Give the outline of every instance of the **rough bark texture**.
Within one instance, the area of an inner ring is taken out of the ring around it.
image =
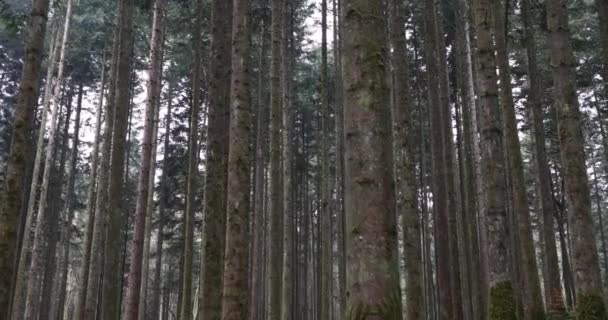
[[[568,209],[568,219],[573,248],[572,255],[573,272],[575,276],[576,306],[577,317],[581,320],[606,318],[606,311],[602,297],[601,276],[599,266],[599,260],[595,242],[593,222],[591,216],[591,205],[584,151],[584,141],[581,129],[581,119],[575,81],[575,60],[573,53],[568,24],[568,15],[567,2],[563,0],[549,0],[547,4],[547,24],[550,34],[551,64],[553,72],[555,103],[558,116],[558,133],[559,137],[562,172],[565,183],[565,193]]]
[[[11,294],[11,283],[15,272],[14,267],[17,245],[17,233],[19,226],[19,215],[22,210],[23,202],[22,195],[26,185],[25,180],[27,164],[26,156],[31,153],[29,140],[30,132],[32,126],[38,94],[38,81],[40,76],[42,51],[46,32],[49,0],[35,0],[32,4],[32,10],[28,18],[26,27],[23,66],[17,99],[17,105],[15,110],[11,146],[6,166],[6,176],[0,197],[0,317],[8,317]]]
[[[113,130],[108,195],[108,205],[107,226],[105,231],[103,281],[101,308],[102,320],[112,320],[120,317],[120,297],[122,285],[121,254],[123,243],[122,236],[125,224],[124,193],[124,181],[126,146],[126,138],[128,122],[131,70],[132,37],[133,27],[132,17],[134,4],[132,0],[120,0],[119,5],[119,38],[120,43],[117,58],[115,91],[115,118]]]
[[[422,284],[422,257],[420,223],[417,201],[416,177],[413,154],[414,146],[414,130],[411,122],[412,118],[411,108],[409,74],[409,67],[406,44],[405,29],[405,2],[400,0],[391,0],[391,41],[393,49],[392,61],[393,73],[393,99],[392,113],[395,166],[395,173],[397,214],[401,215],[403,223],[404,248],[406,265],[405,277],[406,281],[405,293],[406,301],[406,318],[412,320],[423,319],[425,312],[424,298]]]
[[[221,296],[225,233],[226,215],[227,146],[230,115],[230,91],[231,71],[227,66],[231,66],[232,7],[232,1],[213,0],[212,7],[211,53],[209,91],[207,160],[205,192],[204,235],[204,252],[202,264],[202,287],[200,291],[199,320],[216,320],[221,318]]]
[[[155,138],[156,124],[155,117],[160,98],[161,80],[161,56],[164,0],[155,0],[153,6],[153,16],[150,55],[149,77],[147,83],[147,92],[148,96],[146,102],[142,146],[141,157],[142,163],[140,167],[137,189],[137,196],[135,214],[133,241],[131,247],[131,261],[129,270],[124,319],[129,320],[138,320],[140,309],[139,310],[142,276],[142,267],[146,218],[152,213],[148,204],[149,194],[154,192],[149,180],[154,177],[150,175],[151,169],[154,165],[151,159],[156,147]]]
[[[542,212],[542,238],[544,257],[544,284],[546,309],[549,316],[563,316],[565,312],[564,304],[555,236],[554,219],[555,211],[551,183],[551,175],[548,163],[545,144],[545,131],[543,123],[543,110],[541,102],[542,83],[537,60],[537,48],[534,33],[533,19],[529,0],[522,0],[522,15],[524,26],[524,38],[527,56],[529,84],[528,105],[533,126],[535,159],[537,171],[537,180]]]
[[[250,203],[250,159],[251,111],[249,91],[249,52],[250,42],[249,19],[249,0],[235,0],[233,10],[232,55],[232,67],[230,101],[230,121],[227,196],[226,239],[223,280],[222,305],[222,320],[238,320],[247,319],[248,307],[248,240],[248,219]]]
[[[390,121],[387,76],[388,57],[383,3],[379,1],[350,0],[344,1],[343,18],[343,65],[342,72],[344,83],[345,113],[345,197],[347,256],[347,308],[346,319],[401,319],[401,302],[398,278],[397,233],[395,224]]]
[[[269,270],[270,282],[269,305],[269,320],[280,320],[281,312],[282,264],[283,250],[282,245],[283,231],[283,222],[281,174],[281,125],[282,119],[281,96],[281,61],[283,4],[284,0],[271,0],[272,19],[271,24],[271,35],[270,108],[270,166],[269,170],[270,180],[269,190],[270,248],[270,261]]]
[[[503,1],[494,1],[495,44],[497,65],[500,71],[500,100],[504,133],[504,137],[511,190],[513,211],[518,237],[519,254],[522,283],[522,300],[524,315],[524,319],[544,319],[544,310],[536,259],[536,254],[533,240],[529,206],[525,183],[523,162],[518,134],[517,122],[511,84],[511,75],[509,63],[505,21],[503,17],[507,9],[502,5]]]
[[[488,305],[489,309],[489,320],[515,319],[515,301],[508,268],[508,251],[509,237],[507,231],[508,221],[506,211],[505,173],[503,151],[502,128],[500,121],[500,113],[496,69],[496,61],[494,53],[492,34],[492,2],[487,0],[475,0],[474,5],[474,15],[477,37],[476,41],[478,82],[479,91],[480,123],[481,174],[484,178],[483,204],[485,211],[485,220],[487,236],[489,293]]]

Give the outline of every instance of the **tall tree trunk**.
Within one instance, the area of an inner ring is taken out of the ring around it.
[[[154,176],[150,174],[151,170],[155,165],[152,160],[153,156],[156,152],[155,134],[157,125],[156,115],[160,98],[162,65],[161,56],[162,46],[163,12],[164,0],[155,0],[153,6],[153,16],[150,55],[149,75],[147,85],[147,91],[148,95],[146,103],[141,156],[142,164],[139,171],[139,179],[138,179],[133,241],[131,247],[131,260],[128,278],[128,283],[124,316],[125,320],[139,320],[139,309],[142,278],[142,267],[146,219],[151,219],[151,209],[149,205],[149,195],[154,193],[153,184]]]
[[[31,153],[29,140],[38,96],[38,82],[40,75],[42,53],[46,31],[49,4],[49,0],[33,0],[32,9],[28,17],[26,27],[23,65],[13,123],[13,129],[9,154],[6,165],[6,174],[0,200],[0,311],[0,315],[8,317],[10,311],[9,306],[11,298],[11,291],[14,272],[17,243],[17,234],[19,226],[19,216],[24,204],[22,196],[26,187],[25,179],[27,168],[27,162],[26,157]]]
[[[291,22],[293,18],[293,2],[289,0],[283,1],[283,41],[281,49],[282,67],[282,71],[281,76],[283,101],[282,112],[282,125],[283,129],[282,134],[282,187],[283,235],[283,254],[282,269],[281,292],[281,320],[293,319],[294,301],[295,265],[293,261],[295,254],[292,246],[295,239],[295,233],[293,229],[295,222],[295,212],[293,202],[294,181],[293,158],[295,148],[293,146],[293,122],[294,114],[292,96],[291,92],[293,88],[292,83],[293,76],[292,75],[293,66],[291,57],[293,48],[293,32]]]
[[[32,229],[35,224],[36,217],[34,212],[39,185],[40,170],[42,165],[42,160],[46,130],[46,126],[49,110],[51,97],[54,91],[54,84],[55,82],[53,78],[59,56],[59,52],[61,48],[60,42],[62,38],[62,32],[57,28],[53,47],[49,50],[50,54],[48,61],[44,96],[42,108],[42,112],[38,134],[32,173],[32,177],[28,197],[27,206],[23,213],[25,213],[24,224],[19,247],[19,255],[16,259],[16,275],[12,285],[11,291],[13,295],[11,303],[11,309],[14,317],[18,314],[23,314],[25,306],[25,296],[27,288],[27,280],[30,273],[21,271],[27,269],[31,253]]]
[[[193,56],[191,81],[192,97],[190,109],[190,117],[188,141],[187,181],[186,192],[186,210],[184,216],[184,237],[182,287],[182,296],[179,320],[192,320],[192,299],[194,234],[194,225],[196,193],[198,189],[198,178],[199,117],[201,101],[201,62],[202,57],[201,38],[203,18],[203,1],[197,0],[195,3],[192,43]],[[210,237],[206,233],[205,238]]]
[[[517,230],[519,259],[521,259],[522,288],[524,319],[542,319],[544,315],[544,310],[537,265],[530,216],[529,206],[524,177],[524,171],[518,132],[517,123],[511,85],[511,75],[508,57],[507,33],[504,16],[509,8],[505,6],[503,1],[494,1],[494,15],[496,58],[497,66],[500,71],[500,102],[502,110],[502,118],[504,125],[504,137],[511,188],[513,212]]]
[[[93,235],[93,230],[95,219],[95,210],[96,188],[98,177],[99,148],[101,137],[102,115],[106,72],[105,71],[105,52],[102,60],[101,77],[98,103],[95,117],[96,121],[95,128],[95,135],[93,145],[91,165],[90,181],[87,190],[87,203],[85,211],[85,216],[87,220],[85,232],[85,239],[83,245],[83,251],[81,266],[79,274],[81,282],[77,289],[75,314],[78,319],[83,319],[85,306],[88,283],[89,277],[88,277],[91,258],[91,254]]]
[[[402,217],[403,225],[404,246],[406,269],[405,275],[406,281],[405,295],[406,299],[406,318],[413,320],[423,319],[425,309],[422,285],[422,257],[420,224],[417,200],[416,176],[414,162],[414,132],[412,122],[409,75],[409,67],[405,34],[405,2],[400,0],[391,0],[391,31],[390,35],[393,51],[392,59],[393,75],[393,100],[392,112],[395,166],[395,174],[397,213]]]
[[[447,112],[448,102],[442,100],[442,85],[445,81],[442,77],[441,70],[445,57],[439,48],[443,45],[443,37],[439,37],[437,14],[437,6],[434,0],[425,0],[425,9],[428,13],[425,17],[426,48],[427,72],[428,78],[431,127],[432,134],[431,139],[433,207],[434,215],[434,220],[437,274],[437,283],[439,294],[439,320],[452,319],[454,314],[453,305],[454,296],[450,260],[451,254],[450,249],[449,216],[450,204],[449,193],[448,165],[445,151],[452,146],[445,146],[452,143],[445,138],[445,130],[447,126],[443,121],[443,113]]]
[[[163,257],[163,251],[164,233],[163,235],[165,216],[165,212],[168,204],[169,190],[167,178],[169,169],[170,169],[169,163],[170,131],[171,127],[172,99],[173,90],[171,84],[169,84],[168,93],[167,111],[165,119],[165,128],[163,166],[163,172],[161,177],[160,186],[161,190],[159,198],[159,208],[158,212],[159,216],[158,221],[156,245],[156,254],[154,282],[151,318],[154,320],[160,320],[162,316],[160,306],[161,308],[161,291],[163,290],[161,274],[162,273]]]
[[[480,257],[478,227],[478,200],[475,183],[476,156],[474,152],[477,132],[474,132],[472,122],[475,118],[476,106],[474,86],[469,13],[470,10],[468,0],[459,0],[456,11],[457,22],[456,39],[456,58],[459,71],[458,83],[462,107],[462,156],[459,156],[460,165],[463,172],[462,179],[463,207],[462,205],[463,235],[465,266],[468,270],[463,270],[468,276],[471,301],[470,315],[472,319],[484,319],[484,309],[481,290],[482,282],[480,268]]]
[[[321,319],[330,319],[332,300],[331,294],[333,269],[331,261],[332,247],[331,214],[331,204],[330,168],[329,149],[330,145],[329,126],[330,117],[328,88],[329,84],[328,80],[327,27],[327,0],[322,0],[321,5],[321,31],[322,35],[321,48],[321,108],[320,113],[321,121],[321,133],[320,131],[321,147],[320,157],[321,165],[321,209],[320,213],[321,225],[321,297]],[[289,163],[285,158],[284,165]],[[288,148],[287,143],[283,148]],[[288,130],[286,126],[283,130]]]
[[[349,0],[344,2],[343,21],[343,71],[345,112],[345,203],[347,236],[347,294],[348,298],[347,319],[401,319],[401,300],[399,287],[396,220],[394,214],[394,192],[392,178],[392,165],[389,96],[387,77],[388,54],[386,44],[385,22],[383,18],[384,5],[381,1]]]
[[[270,104],[270,166],[269,170],[270,178],[269,191],[270,195],[269,204],[270,226],[270,264],[269,268],[270,284],[269,311],[269,320],[279,320],[281,315],[281,292],[283,248],[282,244],[283,234],[283,217],[281,189],[281,121],[282,117],[281,102],[281,61],[282,35],[284,0],[271,0],[271,39]]]
[[[608,34],[608,2],[603,0],[596,0],[595,2],[598,16],[599,20],[599,28],[601,47],[601,60],[603,65],[602,72],[602,77],[604,85],[604,91],[605,99],[608,99]]]
[[[264,217],[265,213],[264,207],[266,155],[268,151],[267,137],[269,112],[267,106],[268,101],[267,96],[267,89],[268,79],[266,75],[268,70],[267,55],[267,49],[268,45],[267,36],[268,32],[267,23],[267,19],[263,19],[260,34],[260,48],[257,95],[258,93],[256,135],[255,175],[254,216],[254,228],[252,234],[254,244],[252,261],[253,265],[251,276],[251,300],[249,301],[250,311],[250,320],[261,320],[260,314],[263,310],[263,306],[266,302],[263,289],[264,283],[264,235],[266,230]]]
[[[231,54],[232,16],[233,8],[232,1],[213,0],[212,5],[211,51],[209,92],[206,181],[205,185],[204,242],[203,246],[204,254],[201,263],[202,290],[200,290],[199,320],[218,320],[221,316],[221,296],[224,261],[223,263],[226,220],[226,191],[228,151],[227,146],[230,115],[230,87],[231,75],[230,68],[225,67],[231,65]]]
[[[249,50],[250,44],[249,11],[250,4],[249,0],[235,0],[233,10],[232,45],[232,68],[230,98],[230,117],[228,170],[226,232],[222,298],[222,320],[239,320],[247,318],[248,307],[247,303],[248,277],[248,234],[247,230],[250,201],[250,144],[251,124],[250,117],[251,111],[249,91]]]
[[[483,203],[487,236],[489,291],[488,305],[489,311],[489,318],[498,320],[515,318],[516,314],[514,293],[509,274],[508,265],[509,255],[507,250],[509,241],[508,230],[508,222],[506,210],[505,170],[503,152],[502,127],[500,123],[500,108],[498,98],[498,91],[496,69],[496,59],[493,46],[492,31],[493,24],[492,15],[492,2],[487,0],[475,0],[474,7],[475,28],[477,34],[476,38],[478,83],[479,91],[480,123],[481,173],[484,178],[484,184]]]
[[[542,215],[542,238],[544,257],[544,271],[543,275],[546,307],[548,315],[557,317],[563,316],[565,312],[563,295],[562,291],[556,243],[555,238],[554,217],[556,213],[551,186],[551,175],[548,163],[545,144],[545,131],[543,123],[543,110],[541,102],[542,80],[538,69],[537,48],[534,33],[533,19],[529,0],[522,0],[522,14],[524,26],[524,39],[526,48],[529,83],[528,105],[532,119],[533,126],[535,158],[537,171],[537,180],[540,196]]]
[[[30,273],[31,277],[27,283],[26,305],[24,319],[32,319],[36,316],[34,312],[38,309],[42,278],[46,261],[49,238],[51,234],[50,225],[50,219],[46,217],[53,214],[47,211],[48,202],[47,198],[49,182],[53,165],[53,152],[56,142],[56,132],[59,120],[59,99],[63,82],[63,76],[65,65],[66,48],[69,34],[71,16],[72,12],[72,1],[68,0],[66,6],[66,10],[58,69],[54,91],[51,97],[51,126],[49,130],[49,139],[46,148],[44,167],[39,197],[40,201],[38,209],[37,219],[33,245],[31,265],[29,269],[21,271]],[[20,314],[16,318],[21,318]]]
[[[66,190],[66,198],[63,209],[65,213],[65,221],[62,227],[61,242],[62,254],[59,265],[60,278],[56,288],[56,292],[59,296],[57,304],[53,305],[51,315],[56,315],[56,319],[63,320],[65,311],[66,291],[69,268],[70,248],[71,250],[70,242],[72,231],[72,224],[74,216],[75,206],[75,183],[77,171],[77,167],[79,139],[81,113],[84,90],[82,82],[79,87],[78,100],[74,125],[70,158],[68,182]]]
[[[102,319],[107,320],[117,319],[120,315],[120,301],[122,285],[121,258],[122,238],[117,235],[122,235],[124,231],[125,219],[124,199],[123,195],[124,183],[126,138],[128,121],[130,89],[131,68],[132,40],[133,24],[132,20],[133,8],[133,0],[120,0],[119,5],[119,48],[116,63],[115,102],[115,118],[113,130],[108,195],[108,210],[107,223],[104,246],[103,282],[101,306]]]
[[[558,126],[562,171],[565,182],[565,194],[568,207],[568,220],[573,240],[573,263],[577,304],[576,311],[579,319],[605,318],[607,316],[602,294],[601,277],[591,215],[591,205],[584,151],[584,141],[581,128],[581,119],[575,81],[575,66],[576,62],[573,53],[568,22],[568,12],[566,0],[549,0],[547,4],[547,23],[550,35],[551,51],[551,62],[553,73],[555,102],[558,115]]]

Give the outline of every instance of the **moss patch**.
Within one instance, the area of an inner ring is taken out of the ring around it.
[[[582,294],[577,297],[576,313],[576,320],[607,320],[607,315],[604,303],[601,296],[593,294]]]
[[[490,288],[489,305],[489,320],[517,320],[516,312],[516,308],[513,289],[509,281],[503,281],[496,284]]]

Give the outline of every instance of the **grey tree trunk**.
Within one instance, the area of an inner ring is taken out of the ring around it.
[[[384,6],[381,1],[349,0],[344,2],[343,17],[343,68],[345,119],[345,195],[347,263],[347,294],[348,298],[346,319],[401,319],[401,302],[398,271],[397,236],[393,187],[389,95],[387,79],[389,61],[384,16]]]
[[[249,59],[250,35],[249,18],[250,4],[249,0],[235,0],[233,9],[232,46],[232,68],[230,98],[230,123],[228,167],[226,231],[222,299],[222,320],[238,320],[247,319],[248,305],[248,240],[248,220],[250,205],[250,161],[251,109],[249,91]]]

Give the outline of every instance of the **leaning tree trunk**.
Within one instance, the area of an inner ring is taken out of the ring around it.
[[[489,318],[494,320],[515,319],[516,315],[515,298],[508,268],[509,262],[508,244],[510,240],[507,231],[508,222],[506,210],[505,170],[503,153],[502,128],[500,121],[500,108],[498,98],[498,91],[496,69],[496,60],[493,47],[492,30],[493,25],[492,14],[492,2],[488,0],[476,0],[474,4],[474,13],[476,34],[478,85],[479,89],[480,125],[481,172],[484,179],[483,205],[486,223],[488,259],[489,295],[488,302]]]
[[[502,110],[502,120],[504,124],[504,137],[511,188],[513,212],[516,223],[517,232],[519,259],[521,259],[522,285],[522,300],[524,315],[524,319],[544,319],[544,309],[537,266],[528,200],[524,175],[524,170],[515,112],[515,105],[513,99],[506,33],[506,28],[503,16],[509,8],[503,7],[503,1],[494,1],[495,46],[497,54],[496,59],[500,77],[500,102]]]
[[[345,119],[345,199],[347,251],[347,319],[401,319],[401,302],[398,271],[397,236],[392,176],[392,163],[389,97],[387,78],[388,55],[384,16],[384,7],[382,1],[346,0],[343,9],[343,67]]]
[[[29,139],[38,97],[38,82],[40,74],[42,53],[46,32],[49,0],[34,0],[32,4],[32,10],[28,18],[25,32],[25,45],[22,74],[17,97],[17,105],[15,110],[11,146],[6,166],[6,176],[0,197],[0,313],[0,317],[8,317],[11,297],[11,291],[14,274],[14,263],[16,255],[17,241],[17,234],[19,226],[19,216],[24,204],[22,197],[23,192],[26,187],[25,182],[27,167],[26,157],[31,153]]]
[[[230,116],[229,145],[227,195],[226,230],[222,299],[222,320],[241,320],[247,318],[248,306],[248,246],[249,239],[247,230],[250,201],[250,136],[252,132],[250,119],[251,111],[249,92],[249,49],[250,45],[249,16],[250,0],[235,0],[233,9],[232,46],[232,68],[230,98]]]
[[[18,248],[20,248],[19,255],[16,259],[17,267],[11,289],[12,294],[11,309],[14,315],[23,313],[25,294],[27,287],[28,272],[19,272],[27,269],[31,253],[31,238],[33,225],[36,218],[34,214],[37,193],[39,186],[39,179],[45,138],[46,126],[49,110],[50,101],[53,91],[54,78],[53,78],[56,67],[59,54],[62,32],[55,30],[56,36],[54,40],[54,44],[50,49],[50,54],[48,61],[44,96],[40,123],[41,123],[38,134],[29,192],[24,222],[23,230]]]
[[[232,1],[213,0],[212,4],[211,55],[210,67],[208,121],[205,196],[204,229],[205,236],[203,246],[204,254],[201,260],[201,289],[199,293],[199,320],[218,320],[221,316],[221,298],[225,233],[226,217],[226,205],[227,147],[228,136],[231,74],[229,68],[225,67],[231,65]]]
[[[28,272],[31,276],[28,282],[24,315],[25,319],[33,319],[38,308],[42,279],[46,262],[48,243],[48,239],[50,235],[49,220],[46,215],[53,214],[48,212],[47,207],[48,203],[47,198],[49,182],[53,166],[52,162],[56,141],[56,134],[59,118],[59,100],[61,93],[65,63],[66,49],[69,33],[72,10],[72,1],[68,0],[66,7],[65,19],[57,74],[54,91],[51,97],[51,126],[49,130],[49,137],[46,148],[44,167],[39,197],[40,201],[38,209],[37,220],[32,251],[31,265],[29,270],[20,270],[23,272]]]
[[[535,159],[537,171],[537,180],[540,196],[542,215],[542,238],[544,257],[544,284],[546,309],[549,315],[559,317],[565,315],[564,300],[562,291],[555,235],[554,218],[556,211],[553,199],[551,183],[551,175],[547,158],[545,143],[545,131],[543,123],[543,110],[541,102],[542,82],[537,60],[537,49],[534,31],[532,13],[529,0],[522,0],[522,15],[524,27],[524,40],[526,48],[529,83],[528,105],[532,119],[534,137]]]
[[[146,219],[151,219],[151,208],[148,204],[149,196],[153,191],[150,181],[153,181],[154,176],[150,174],[151,170],[155,165],[152,161],[153,155],[156,151],[155,135],[157,122],[155,120],[160,98],[162,61],[161,60],[164,0],[155,0],[153,7],[153,16],[151,41],[149,74],[147,86],[148,97],[146,103],[141,157],[142,163],[139,173],[135,214],[133,242],[131,248],[131,260],[128,278],[126,301],[124,316],[125,320],[137,320],[139,316],[141,299],[142,267]]]
[[[550,35],[551,55],[551,63],[553,71],[555,105],[558,115],[558,127],[562,172],[565,183],[565,194],[568,207],[568,221],[573,241],[572,262],[575,276],[576,308],[577,317],[581,320],[592,319],[603,319],[607,316],[603,298],[598,254],[596,248],[593,223],[591,215],[591,204],[584,150],[584,140],[581,128],[581,117],[575,80],[575,68],[576,62],[573,53],[568,22],[568,12],[566,0],[550,0],[546,3],[547,9],[547,23]]]
[[[134,4],[132,0],[120,0],[119,5],[119,48],[117,57],[115,91],[115,118],[112,139],[112,144],[108,194],[108,207],[107,224],[103,251],[104,255],[101,306],[102,319],[107,320],[120,318],[120,298],[122,283],[121,260],[122,237],[118,236],[124,232],[125,216],[123,193],[124,187],[125,156],[127,127],[128,123],[131,60],[133,23],[132,18]]]
[[[406,318],[413,320],[423,319],[425,312],[424,298],[422,284],[422,256],[420,223],[417,200],[416,176],[414,162],[414,133],[413,129],[409,83],[409,66],[407,52],[405,22],[405,2],[400,0],[391,0],[391,27],[390,34],[393,51],[392,59],[393,75],[393,99],[392,114],[395,161],[395,174],[397,214],[402,216],[406,273],[405,271],[406,285],[404,293],[406,298]]]

